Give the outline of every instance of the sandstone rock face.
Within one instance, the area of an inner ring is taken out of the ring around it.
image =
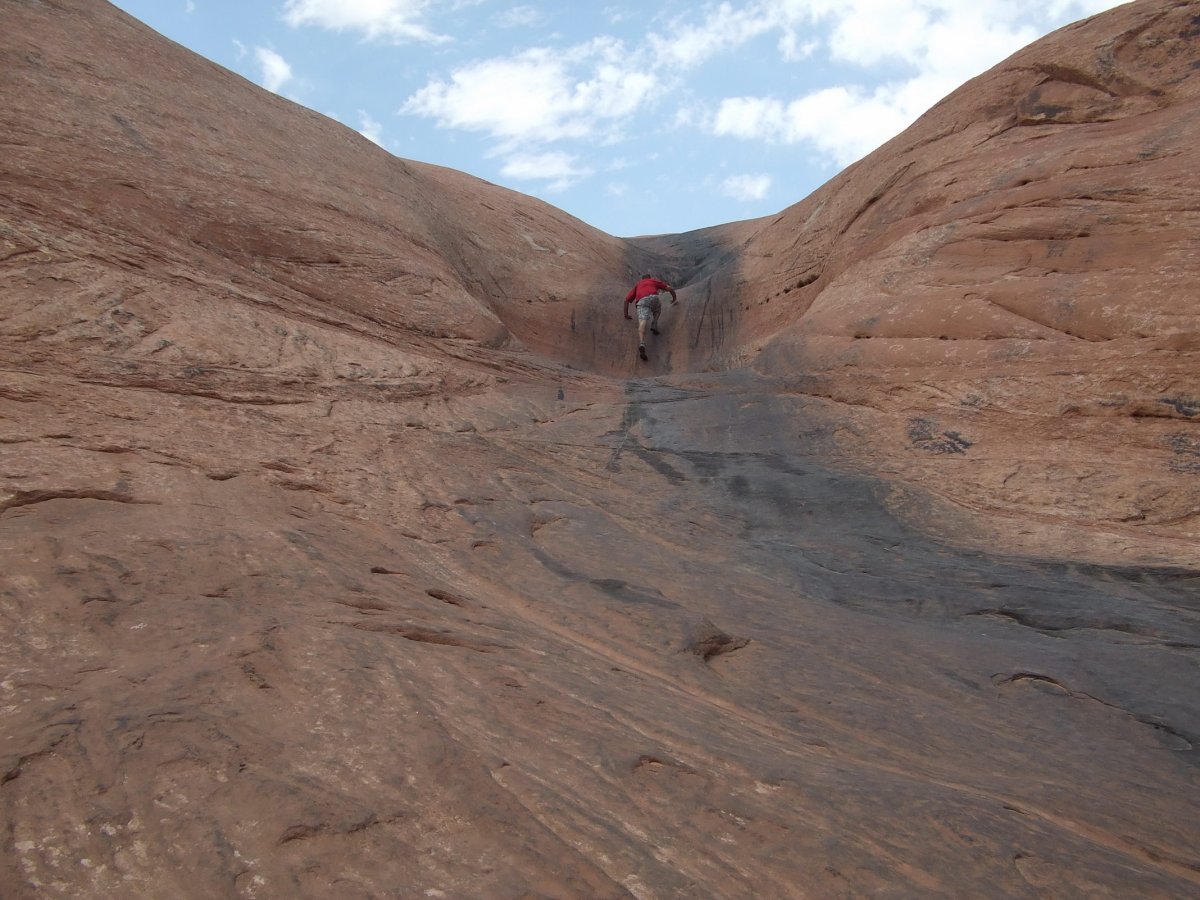
[[[944,535],[1023,553],[1062,552],[1075,558],[1197,565],[1200,536],[1196,419],[1200,409],[1200,306],[1197,302],[1196,234],[1200,233],[1200,80],[1196,76],[1200,13],[1194,3],[1136,3],[1052,34],[951,95],[908,131],[772,221],[739,225],[742,253],[702,284],[704,315],[721,323],[727,336],[715,361],[722,366],[745,363],[792,384],[838,422],[837,454],[920,485],[936,496]]]
[[[1197,4],[1139,1],[1051,36],[949,97],[910,130],[780,216],[677,236],[613,239],[541,203],[458,173],[393,158],[354,134],[186,53],[98,0],[0,0],[0,616],[0,897],[1184,897],[1200,889],[1196,740],[1200,740],[1197,375]],[[683,286],[649,364],[638,364],[619,298],[644,268]]]

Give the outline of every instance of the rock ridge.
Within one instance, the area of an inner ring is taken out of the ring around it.
[[[100,0],[0,0],[0,836],[2,897],[525,897],[1192,896],[1200,883],[1196,757],[1200,734],[1197,377],[1196,3],[1141,0],[1061,30],[961,88],[896,139],[779,215],[676,235],[608,237],[548,205],[444,168],[393,158],[351,131],[188,54]],[[681,284],[649,364],[639,363],[618,299],[646,267]]]

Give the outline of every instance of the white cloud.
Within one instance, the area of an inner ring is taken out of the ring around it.
[[[671,117],[670,122],[673,128],[678,129],[692,126],[703,120],[704,116],[704,111],[701,107],[695,106],[680,106]]]
[[[495,20],[498,25],[505,28],[528,27],[538,24],[542,21],[543,15],[539,9],[526,5],[518,5],[496,15]]]
[[[664,79],[670,79],[766,35],[775,34],[777,50],[786,61],[801,61],[823,53],[831,61],[863,68],[865,84],[875,80],[868,74],[883,67],[908,69],[908,75],[877,88],[851,83],[830,87],[785,104],[770,98],[733,98],[723,102],[715,117],[707,116],[715,133],[788,142],[809,141],[840,164],[855,160],[900,131],[951,90],[1023,46],[1054,23],[1119,5],[1124,0],[756,0],[739,5],[727,1],[708,6],[695,21],[676,16],[654,41]],[[491,67],[471,73],[461,69],[454,77],[461,91],[456,104],[448,87],[436,98],[427,93],[410,101],[410,110],[440,106],[442,123],[472,128],[468,116],[445,115],[451,107],[466,108],[466,75],[500,77],[504,69]],[[667,86],[657,78],[621,112],[625,114]],[[554,106],[544,92],[527,114],[533,116]],[[674,118],[676,128],[701,119],[681,109]],[[582,136],[574,129],[550,129],[548,139]],[[814,111],[833,117],[817,123],[803,120],[803,114]],[[611,7],[604,11],[614,20],[619,12]],[[433,82],[424,91],[440,90]]]
[[[435,118],[441,126],[484,131],[510,146],[517,143],[540,143],[592,136],[604,125],[628,116],[651,97],[659,84],[652,74],[629,69],[623,43],[611,38],[600,38],[560,52],[536,47],[513,56],[481,60],[453,71],[448,80],[433,79],[407,99],[400,112]]]
[[[835,86],[810,93],[786,104],[776,99],[752,97],[727,98],[720,104],[711,128],[714,134],[753,140],[794,143],[807,140],[842,165],[852,162],[902,130],[956,86],[952,79],[929,75],[868,90],[852,86]]]
[[[717,136],[730,136],[751,140],[777,140],[783,135],[784,105],[776,99],[757,97],[735,97],[722,100],[711,129]]]
[[[273,50],[263,47],[256,47],[254,53],[262,72],[262,84],[267,90],[277,93],[293,76],[291,67],[283,57]]]
[[[447,79],[432,79],[407,99],[399,112],[435,119],[440,126],[484,132],[496,143],[492,153],[505,159],[500,172],[505,178],[542,181],[550,191],[561,191],[594,173],[593,167],[581,165],[576,155],[560,151],[545,151],[545,146],[554,142],[587,139],[593,146],[614,143],[621,124],[655,95],[660,86],[654,75],[627,66],[625,46],[615,38],[601,37],[559,52],[537,47],[511,56],[476,61],[451,72]]]
[[[865,82],[871,82],[870,71],[902,65],[910,74],[871,88],[852,83],[827,87],[787,102],[771,97],[736,97],[723,99],[709,121],[711,133],[756,141],[808,142],[841,166],[855,161],[904,129],[947,93],[1029,43],[1057,21],[1083,16],[1119,5],[1121,0],[836,0],[764,0],[735,11],[722,4],[726,28],[723,46],[715,37],[706,46],[721,49],[772,29],[780,29],[779,50],[786,59],[807,58],[824,48],[830,60],[862,68]],[[809,34],[822,28],[821,37],[800,44],[800,33]],[[709,22],[718,23],[722,17],[710,14]]]
[[[1056,25],[1120,4],[1121,0],[724,0],[703,4],[669,4],[669,8],[688,11],[672,17],[656,4],[635,14],[626,3],[602,8],[611,23],[639,19],[637,43],[605,35],[577,45],[541,46],[458,64],[409,93],[398,112],[434,120],[440,128],[478,132],[487,138],[506,178],[541,181],[558,191],[606,167],[603,162],[585,163],[592,151],[649,131],[638,117],[677,90],[671,109],[658,115],[654,130],[695,128],[746,141],[808,145],[824,159],[845,166],[900,132],[950,91]],[[373,38],[437,40],[426,22],[435,10],[456,8],[479,0],[286,0],[285,11],[289,23],[357,30]],[[806,70],[838,72],[842,81],[791,95],[726,97],[699,101],[697,69],[723,57],[737,61],[736,52],[773,55],[787,62],[809,61]],[[545,20],[545,7],[530,0],[508,0],[484,26],[528,27]],[[720,182],[719,191],[741,199],[762,199],[772,187],[768,175],[739,175]],[[653,52],[657,66],[638,65],[636,59]],[[363,134],[379,136],[380,130],[363,121]],[[643,162],[651,146],[644,142],[636,147]],[[551,152],[574,141],[573,152]]]
[[[422,21],[432,0],[287,0],[284,7],[284,19],[291,26],[313,25],[336,31],[360,31],[371,39],[385,38],[400,42],[408,41],[441,42],[449,39],[444,36],[436,34]]]
[[[721,103],[711,127],[713,134],[751,140],[791,143],[807,141],[840,165],[846,165],[864,155],[901,130],[940,97],[943,85],[929,86],[914,81],[902,86],[911,89],[907,93],[889,85],[870,92],[852,87],[833,87],[814,92],[786,104],[776,99],[751,97],[728,98]]]
[[[1114,7],[1130,0],[1049,0],[1044,4],[1047,15],[1056,19],[1072,20],[1090,16]]]
[[[630,9],[615,5],[609,5],[602,9],[603,16],[612,24],[616,25],[635,17],[636,13]]]
[[[564,152],[550,152],[530,153],[517,151],[510,154],[501,170],[504,176],[520,180],[538,180],[548,182],[547,189],[554,191],[563,190],[592,173],[590,169],[579,167],[575,156]]]
[[[764,174],[739,174],[724,179],[720,186],[720,191],[727,196],[740,201],[762,200],[767,194],[770,188],[772,180],[770,175]]]
[[[657,42],[660,54],[668,65],[688,68],[696,66],[719,52],[739,46],[775,27],[775,17],[755,5],[737,10],[728,1],[708,10],[703,21],[695,26],[677,22],[672,25],[669,38]]]
[[[805,60],[827,43],[830,58],[863,66],[901,62],[928,68],[972,70],[962,77],[972,76],[1030,41],[1057,22],[1065,22],[1120,5],[1129,0],[755,0],[739,6],[727,1],[708,6],[698,23],[681,16],[672,19],[654,40],[661,60],[671,65],[690,69],[767,33],[778,32],[778,50],[786,60]]]
[[[382,124],[373,118],[365,111],[360,109],[358,113],[360,124],[359,133],[374,143],[382,147],[384,146],[382,131]]]
[[[242,60],[246,55],[248,51],[246,45],[237,39],[233,39],[232,41],[237,50],[237,60]]]
[[[798,34],[791,30],[786,30],[778,42],[778,48],[783,59],[790,62],[795,62],[807,59],[813,56],[820,46],[820,42],[816,40],[809,40],[801,43]]]
[[[782,124],[784,140],[793,143],[806,140],[839,165],[844,166],[862,157],[908,125],[925,107],[917,110],[898,108],[894,89],[886,87],[870,92],[856,88],[834,87],[810,94],[788,105],[784,113]]]
[[[186,0],[185,7],[185,11],[188,15],[194,13],[195,9],[195,3],[191,0]]]
[[[896,2],[870,5],[859,0],[846,6],[835,15],[829,45],[830,57],[867,68],[890,63],[904,63],[922,72],[935,72],[954,76],[960,82],[979,73],[1036,38],[1038,32],[1028,23],[1029,15],[1018,15],[1022,0],[1008,0],[1003,5],[991,0],[966,3],[937,0],[901,4]]]

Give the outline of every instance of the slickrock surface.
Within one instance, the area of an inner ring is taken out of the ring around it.
[[[267,93],[166,41],[99,0],[0,0],[0,897],[13,898],[1190,897],[1200,891],[1200,491],[1198,3],[1140,1],[1054,34],[958,91],[901,136],[780,216],[673,236],[617,240],[539,202],[455,172],[393,158],[347,129]],[[645,365],[619,303],[633,276],[649,268],[683,288]]]
[[[1047,37],[945,99],[910,130],[746,237],[736,264],[698,286],[694,302],[736,336],[715,355],[721,366],[746,362],[815,400],[838,424],[837,454],[866,462],[870,471],[920,483],[936,504],[917,524],[962,541],[969,529],[976,547],[1039,554],[1049,551],[1100,562],[1156,560],[1165,565],[1200,565],[1200,433],[1200,290],[1197,286],[1200,172],[1200,4],[1136,2]],[[687,235],[668,240],[683,254]],[[707,336],[697,327],[689,337],[703,345]]]

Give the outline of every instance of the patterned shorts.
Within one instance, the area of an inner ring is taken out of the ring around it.
[[[661,311],[661,300],[659,294],[652,294],[641,298],[636,302],[637,315],[638,321],[650,321],[654,318],[657,318]]]

